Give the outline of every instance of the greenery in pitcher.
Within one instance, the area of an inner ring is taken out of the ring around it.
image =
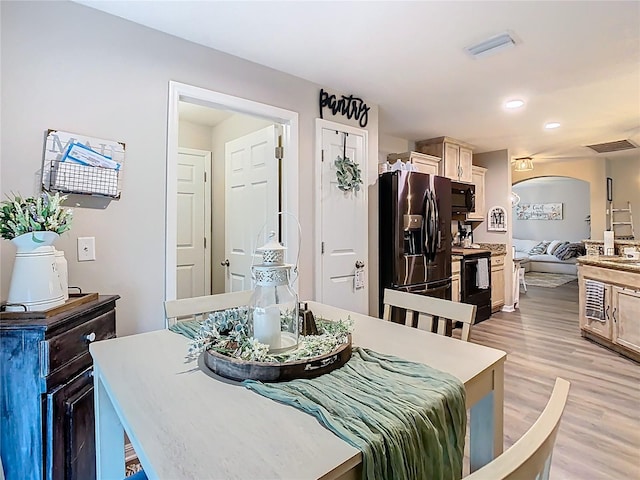
[[[23,198],[15,194],[8,200],[0,203],[0,237],[10,240],[26,233],[38,231],[50,231],[60,234],[70,229],[72,218],[72,209],[64,208],[61,204],[68,196],[52,195],[44,191],[40,196]]]

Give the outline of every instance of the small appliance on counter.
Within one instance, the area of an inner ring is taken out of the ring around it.
[[[477,305],[476,322],[480,322],[491,317],[491,260],[490,262],[491,251],[477,248],[465,248],[455,247],[451,249],[453,254],[462,256],[460,272],[460,299],[462,303]]]

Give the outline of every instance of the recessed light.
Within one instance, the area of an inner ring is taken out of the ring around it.
[[[554,129],[560,127],[560,123],[556,122],[549,122],[545,124],[545,129]]]
[[[514,109],[522,107],[524,105],[524,101],[519,99],[508,100],[504,105],[506,109]]]

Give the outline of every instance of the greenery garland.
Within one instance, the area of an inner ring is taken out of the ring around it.
[[[300,336],[298,348],[278,354],[269,354],[269,346],[261,343],[249,336],[248,315],[248,307],[239,307],[211,313],[205,321],[201,324],[199,332],[193,340],[189,342],[187,358],[194,361],[204,350],[213,350],[221,354],[243,360],[259,362],[285,362],[314,357],[330,353],[343,344],[347,343],[349,334],[353,326],[353,322],[349,317],[346,321],[340,320],[336,322],[316,317],[316,324],[320,333],[319,335]],[[290,315],[281,315],[281,322],[291,322]]]
[[[342,158],[338,155],[335,161],[336,171],[338,183],[338,188],[343,191],[346,192],[353,190],[357,192],[360,190],[360,186],[363,182],[361,176],[361,171],[358,165],[347,157]]]

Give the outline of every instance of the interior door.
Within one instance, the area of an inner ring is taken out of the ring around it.
[[[211,294],[211,192],[209,187],[211,164],[211,152],[181,148],[178,153],[177,176],[177,298],[187,298]]]
[[[221,263],[227,270],[225,278],[225,292],[231,292],[252,289],[252,283],[250,270],[254,249],[264,244],[270,231],[278,231],[277,214],[279,210],[279,200],[278,161],[275,157],[276,137],[276,127],[273,125],[226,143],[225,148],[225,256]],[[266,224],[261,236],[257,239],[258,232]]]
[[[366,142],[366,131],[339,126],[346,130],[324,127],[320,129],[317,141],[321,142],[322,148],[319,213],[320,221],[319,235],[321,241],[320,264],[320,277],[317,282],[319,289],[317,293],[318,301],[355,312],[368,313],[368,247],[368,213],[366,175],[367,169]],[[345,155],[360,167],[364,183],[360,185],[360,190],[344,192],[338,188],[335,161],[338,156],[342,157]],[[359,270],[364,284],[356,286],[356,274]]]

